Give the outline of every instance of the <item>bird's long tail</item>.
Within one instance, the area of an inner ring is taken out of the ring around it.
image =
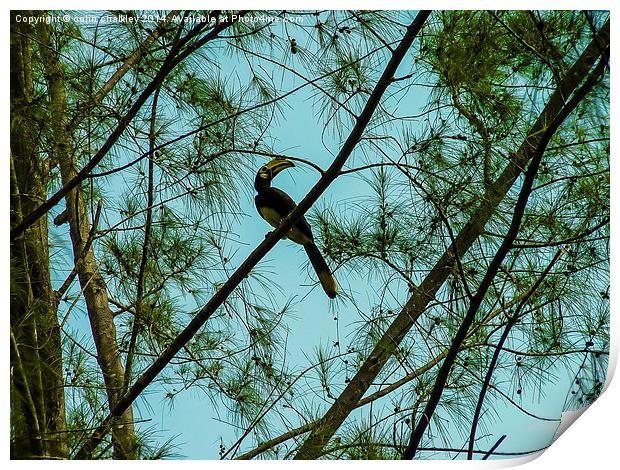
[[[305,250],[324,290],[330,298],[335,298],[337,293],[338,287],[337,283],[326,262],[318,248],[314,243],[311,242],[304,245]]]

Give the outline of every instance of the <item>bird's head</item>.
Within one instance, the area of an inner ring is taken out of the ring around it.
[[[271,181],[278,173],[287,168],[295,166],[293,162],[283,158],[274,158],[266,164],[259,169],[256,176],[255,185],[256,187],[260,186],[269,185]]]

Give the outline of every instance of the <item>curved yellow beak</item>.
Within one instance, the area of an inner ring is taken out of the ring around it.
[[[287,168],[294,167],[294,163],[286,159],[282,158],[274,158],[265,165],[271,171],[272,177],[276,176],[278,173]]]

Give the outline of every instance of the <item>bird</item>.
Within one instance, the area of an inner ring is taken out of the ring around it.
[[[274,158],[259,169],[256,175],[254,184],[256,192],[255,201],[258,214],[276,229],[280,224],[296,207],[296,203],[288,194],[281,190],[271,186],[272,179],[283,170],[296,166],[290,160],[283,158]],[[323,289],[329,298],[335,298],[338,291],[338,285],[335,278],[315,242],[311,227],[303,215],[293,226],[284,237],[303,246],[312,266],[316,273]]]

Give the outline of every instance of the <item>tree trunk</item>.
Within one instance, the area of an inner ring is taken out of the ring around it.
[[[67,194],[65,198],[74,256],[81,288],[84,296],[97,353],[97,359],[103,374],[110,410],[115,406],[124,389],[124,371],[121,360],[121,356],[116,340],[116,329],[108,302],[107,287],[100,273],[92,245],[84,252],[91,229],[81,183]],[[64,85],[64,69],[50,38],[51,32],[48,24],[39,23],[38,38],[42,45],[41,54],[47,86],[48,96],[51,113],[55,118],[50,121],[52,140],[51,144],[53,158],[59,165],[63,184],[76,177],[76,161],[73,154],[72,141],[68,128],[67,100]],[[128,407],[118,419],[112,429],[112,440],[115,459],[137,459],[137,443],[135,437],[132,408]]]
[[[66,458],[68,453],[65,413],[60,330],[57,318],[57,304],[50,280],[47,219],[41,218],[11,244],[11,352],[10,357],[11,379],[11,458],[18,459],[49,458]],[[29,213],[47,198],[48,168],[39,155],[36,119],[33,113],[33,92],[30,36],[33,32],[27,24],[15,22],[12,18],[10,36],[10,98],[11,112],[10,161],[11,227],[19,223],[24,213]]]

